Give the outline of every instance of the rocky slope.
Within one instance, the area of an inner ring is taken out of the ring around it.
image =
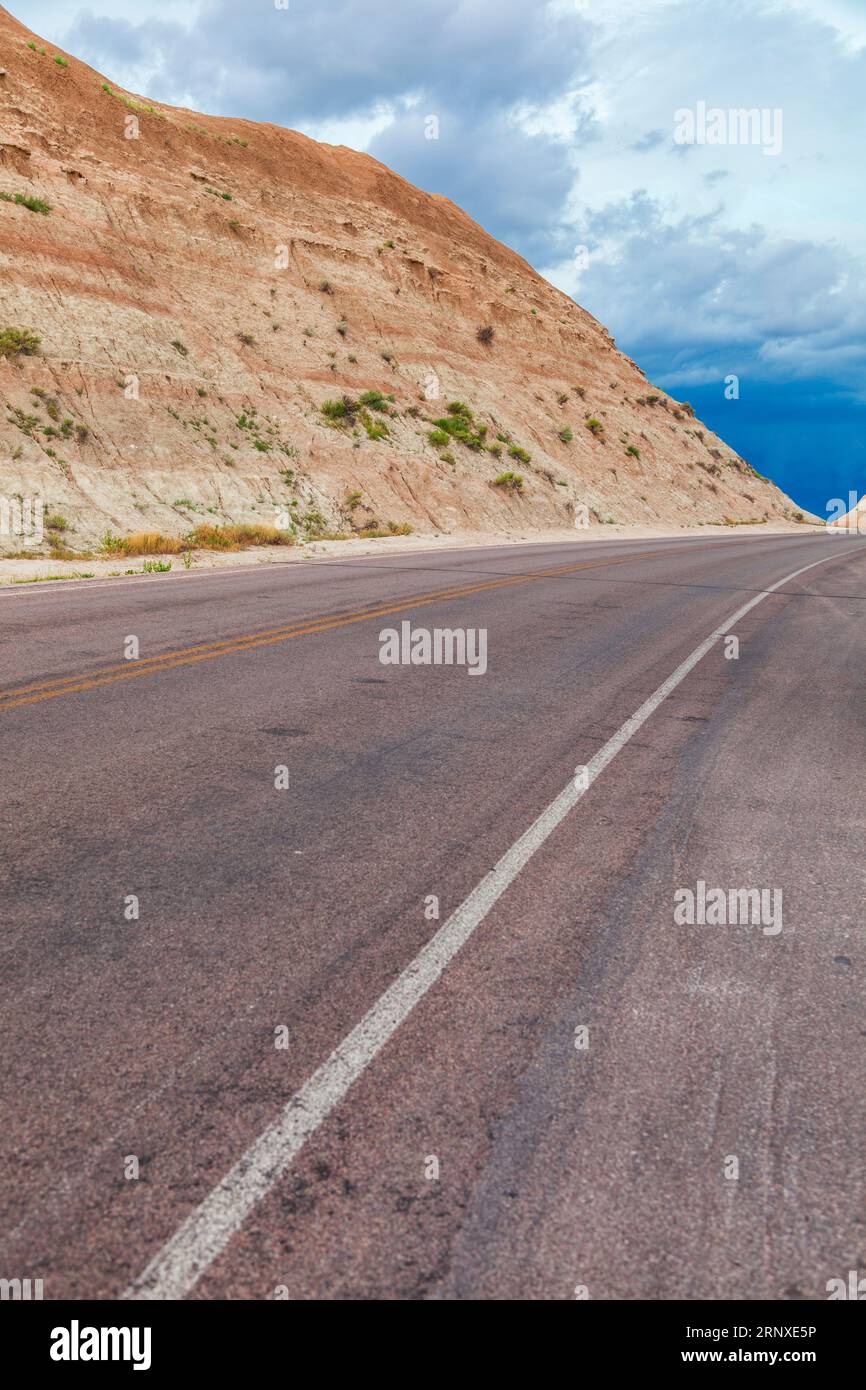
[[[0,7],[0,353],[0,496],[41,497],[67,524],[62,538],[71,546],[92,546],[105,530],[183,533],[202,521],[288,522],[299,537],[405,523],[420,531],[562,527],[587,508],[591,522],[698,523],[786,518],[795,505],[665,393],[654,389],[599,323],[444,197],[422,193],[373,159],[275,126],[198,115],[128,95],[86,65],[39,40]],[[38,343],[9,337],[8,328],[33,334]],[[0,547],[14,550],[17,538],[4,535]],[[472,413],[447,412],[456,400]]]

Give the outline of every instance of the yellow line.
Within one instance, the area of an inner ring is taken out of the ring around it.
[[[231,652],[244,644],[271,637],[284,638],[304,634],[307,629],[324,621],[333,621],[378,616],[380,608],[350,611],[346,614],[321,615],[296,621],[278,628],[261,630],[165,653],[156,656],[139,659],[136,664],[142,674],[152,671],[154,667],[182,657],[207,653],[215,656]],[[81,680],[85,676],[71,675],[0,692],[0,702],[11,697],[56,686],[62,686]],[[475,590],[464,587],[424,594],[407,596],[404,606],[441,597],[457,596]],[[113,672],[129,670],[129,662],[124,662],[117,665],[101,668],[92,675],[106,675]],[[512,583],[525,577],[518,576],[495,582],[500,583]]]
[[[403,599],[388,605],[341,614],[305,619],[284,627],[250,633],[138,660],[132,666],[128,663],[102,668],[88,675],[62,677],[0,692],[0,710],[10,709],[141,677],[299,637],[333,630],[337,628],[458,597],[517,584],[564,575],[591,568],[606,567],[649,556],[678,554],[711,547],[685,546],[673,550],[637,552],[604,560],[595,560],[502,578],[473,585],[436,591]]]

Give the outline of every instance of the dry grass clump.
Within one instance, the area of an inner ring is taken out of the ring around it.
[[[183,538],[170,537],[158,532],[139,532],[126,537],[118,537],[107,531],[102,539],[101,548],[104,553],[127,556],[158,555],[177,555],[194,549],[236,551],[251,547],[272,545],[285,546],[293,544],[291,533],[271,526],[256,524],[238,524],[220,526],[204,522]]]
[[[151,555],[173,555],[180,554],[184,547],[182,542],[177,538],[166,536],[158,532],[139,532],[126,537],[119,537],[108,531],[103,536],[99,548],[107,554],[132,556]]]
[[[294,544],[290,531],[257,523],[219,526],[208,523],[204,523],[195,528],[187,539],[192,548],[238,550],[256,546],[288,546]]]

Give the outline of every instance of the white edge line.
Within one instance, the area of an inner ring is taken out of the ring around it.
[[[262,1132],[120,1297],[134,1300],[167,1300],[184,1298],[221,1253],[252,1210],[280,1180],[309,1137],[322,1124],[436,981],[520,872],[622,748],[668,696],[723,636],[764,598],[812,568],[863,549],[857,546],[798,569],[748,601],[710,634],[596,753],[587,765],[586,787],[579,789],[571,781],[494,866],[366,1014],[291,1099],[275,1121]]]

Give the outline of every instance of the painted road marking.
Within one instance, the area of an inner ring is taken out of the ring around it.
[[[137,570],[134,576],[118,575],[94,575],[92,580],[84,581],[58,576],[50,582],[46,579],[0,579],[0,600],[46,596],[60,592],[94,592],[108,588],[141,587],[138,581],[147,576],[150,585],[171,586],[201,581],[258,575],[272,570],[275,565],[281,574],[287,573],[285,566],[302,566],[303,571],[319,567],[358,567],[399,571],[407,567],[386,563],[392,560],[425,559],[458,555],[469,558],[481,552],[503,550],[501,542],[486,544],[477,543],[470,547],[429,545],[411,549],[359,552],[348,555],[303,554],[291,559],[283,554],[280,558],[180,572],[145,574]],[[515,541],[508,544],[509,552],[536,550],[545,546],[563,549],[573,544],[599,546],[606,549],[613,545],[635,545],[651,540],[659,546],[677,537],[648,537],[637,539],[596,535],[574,543],[562,540],[550,542]],[[752,532],[739,536],[718,535],[712,543],[718,547],[741,545],[749,542]],[[800,538],[792,531],[762,533],[759,538],[765,542],[788,541]],[[800,529],[806,534],[821,534],[813,527],[803,525]],[[454,567],[460,569],[470,568],[483,573],[471,565]],[[424,569],[423,564],[412,569]]]
[[[786,576],[746,603],[714,630],[598,751],[587,765],[586,787],[577,788],[572,780],[501,858],[361,1020],[287,1104],[276,1120],[258,1137],[199,1206],[195,1209],[121,1297],[136,1300],[174,1300],[184,1298],[219,1256],[252,1210],[278,1183],[307,1140],[328,1117],[480,925],[507,888],[618,753],[715,644],[763,599],[809,570],[845,555],[864,552],[860,546],[809,564]]]
[[[413,596],[358,611],[298,620],[282,627],[244,634],[129,662],[123,662],[88,673],[59,677],[0,692],[0,711],[135,679],[192,664],[342,627],[450,599],[508,586],[568,575],[581,570],[601,568],[627,563],[634,559],[693,552],[707,546],[688,546],[662,552],[654,550],[561,566]]]

